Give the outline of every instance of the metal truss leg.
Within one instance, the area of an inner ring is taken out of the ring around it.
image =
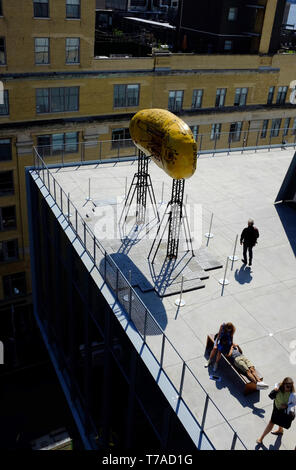
[[[157,208],[155,196],[151,179],[148,173],[149,158],[143,152],[139,151],[138,154],[138,171],[134,176],[128,192],[128,194],[119,221],[120,222],[125,212],[125,223],[131,206],[133,201],[136,193],[136,224],[139,225],[145,223],[147,203],[147,191],[150,198],[151,204],[157,217],[159,222],[159,216]],[[134,191],[131,190],[134,185]],[[130,198],[131,191],[132,193]]]

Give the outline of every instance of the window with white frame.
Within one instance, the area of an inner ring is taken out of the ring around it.
[[[225,102],[226,94],[226,88],[218,88],[216,91],[215,107],[219,107],[224,106]]]
[[[35,38],[35,64],[48,64],[50,63],[49,54],[49,38]]]
[[[0,116],[7,115],[9,115],[9,94],[8,90],[4,90],[3,93],[3,100],[2,104],[0,99],[0,115]],[[1,90],[0,92],[0,97],[1,99]]]
[[[5,207],[1,207],[0,210],[0,231],[12,230],[16,228],[16,215],[15,206],[9,206]]]
[[[39,154],[43,157],[53,155],[59,154],[63,152],[66,153],[78,153],[79,137],[79,132],[70,132],[68,133],[60,133],[56,134],[46,135],[37,136],[37,145]]]
[[[68,64],[72,64],[79,63],[80,61],[80,38],[66,38],[66,63]]]
[[[12,160],[12,154],[11,143],[11,139],[0,139],[0,161],[5,161]]]
[[[49,17],[49,0],[33,0],[34,13],[34,17],[47,18]]]
[[[4,37],[0,37],[0,65],[5,65],[6,63],[6,50],[5,39]]]
[[[177,112],[182,110],[183,100],[184,91],[182,90],[171,90],[170,92],[169,90],[168,109],[170,111],[172,111]]]
[[[0,241],[0,262],[5,262],[12,261],[18,259],[19,256],[18,251],[18,242],[17,238],[12,240],[8,240]]]
[[[123,107],[135,107],[139,105],[139,88],[140,88],[139,84],[121,84],[119,85],[114,85],[114,108]]]
[[[133,146],[133,142],[130,135],[129,130],[129,128],[118,128],[112,130],[112,148],[126,147]]]
[[[202,105],[203,91],[202,89],[195,89],[193,90],[192,103],[192,109],[202,108],[201,107]]]
[[[229,141],[231,142],[235,142],[239,141],[241,137],[242,123],[243,122],[233,122],[235,123],[231,123],[230,128],[229,137]]]
[[[286,86],[280,86],[278,89],[277,99],[276,100],[276,104],[283,104],[285,103],[288,87]]]
[[[236,7],[230,7],[228,11],[228,19],[229,21],[233,21],[237,20],[238,10],[238,8]]]
[[[211,128],[211,132],[210,139],[212,140],[216,140],[220,139],[221,131],[221,124],[219,123],[217,124],[213,124]]]
[[[79,87],[58,87],[56,88],[44,88],[36,90],[36,113],[53,113],[62,112],[79,111]]]
[[[269,120],[263,120],[261,132],[261,138],[266,138],[267,134],[267,132]]]
[[[246,105],[248,90],[248,88],[244,87],[242,88],[236,88],[234,103],[234,105],[238,106],[242,106]]]
[[[66,0],[66,17],[72,19],[70,18],[79,19],[80,17],[80,0]]]
[[[199,126],[197,125],[192,125],[194,126],[190,126],[190,128],[192,132],[193,136],[196,142],[198,139]]]
[[[271,88],[270,86],[268,93],[267,104],[272,104],[274,95],[275,88],[273,85]]]
[[[290,123],[291,118],[290,120],[290,118],[286,118],[284,121],[283,136],[289,135],[288,134]]]
[[[224,51],[231,51],[233,47],[233,41],[231,40],[225,40],[224,45]]]
[[[281,119],[279,118],[277,119],[273,119],[272,122],[270,134],[271,137],[277,137],[279,134],[280,129],[281,125]]]

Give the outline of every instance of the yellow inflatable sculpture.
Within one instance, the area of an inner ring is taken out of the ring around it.
[[[134,115],[130,122],[130,135],[136,146],[148,156],[173,179],[183,179],[190,178],[194,173],[196,168],[197,152],[197,145],[189,126],[182,120],[169,111],[162,109],[146,109],[138,112]]]

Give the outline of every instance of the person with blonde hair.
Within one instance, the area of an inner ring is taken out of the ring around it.
[[[216,354],[216,359],[213,370],[216,371],[221,357],[221,354],[228,355],[231,347],[233,343],[233,337],[235,330],[234,325],[230,322],[221,324],[218,334],[215,337],[214,345],[210,355],[209,359],[204,367],[209,367]]]
[[[295,417],[296,399],[295,389],[293,381],[290,377],[286,377],[280,384],[276,384],[274,389],[269,395],[270,398],[274,400],[273,412],[271,418],[262,435],[256,440],[257,444],[262,444],[264,438],[273,428],[274,424],[278,425],[278,430],[271,434],[278,435],[283,435],[283,428],[288,429],[290,428],[292,421]]]

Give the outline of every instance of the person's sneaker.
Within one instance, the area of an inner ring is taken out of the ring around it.
[[[257,382],[256,386],[257,390],[261,390],[269,388],[269,385],[265,383],[262,380],[261,382]]]
[[[204,367],[209,367],[212,361],[211,360],[210,358],[206,363]]]
[[[219,364],[215,363],[213,369],[214,372],[216,372],[218,367],[218,365]]]
[[[244,263],[242,264],[247,264],[247,261],[243,259],[241,261]]]

